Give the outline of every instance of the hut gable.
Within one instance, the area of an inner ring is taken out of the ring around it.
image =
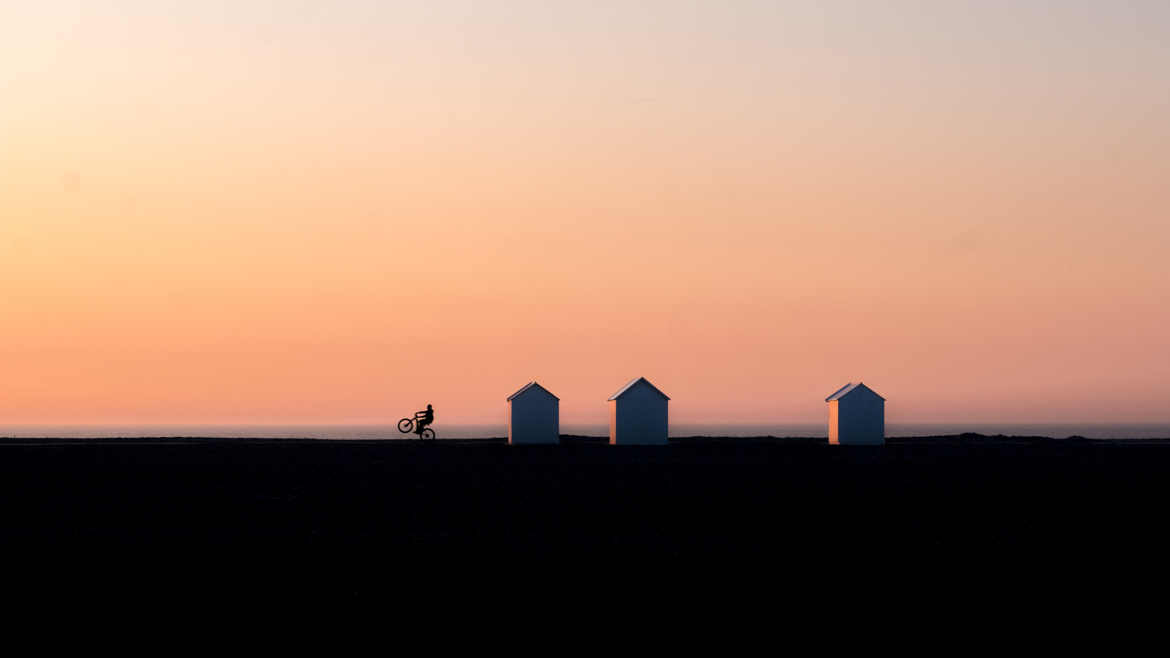
[[[861,381],[855,384],[850,383],[840,389],[825,399],[826,403],[841,399],[857,391],[864,391],[885,401],[885,398],[881,396],[865,385]]]
[[[541,393],[555,400],[559,400],[559,398],[550,392],[535,381],[532,381],[508,397],[506,401],[511,402],[520,397],[530,393]]]
[[[645,385],[669,402],[670,397],[668,396],[643,377],[639,377],[632,380],[607,399],[610,401],[615,401],[628,393],[640,385]]]

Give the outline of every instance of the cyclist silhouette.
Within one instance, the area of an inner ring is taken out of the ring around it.
[[[421,435],[422,431],[434,421],[434,412],[431,404],[428,404],[425,411],[420,411],[416,412],[415,417],[417,425],[416,432]]]
[[[434,413],[432,405],[428,404],[426,410],[418,411],[411,417],[402,418],[398,421],[397,428],[402,434],[413,433],[417,434],[420,440],[427,439],[434,439],[435,435],[434,431],[428,427],[434,420]]]

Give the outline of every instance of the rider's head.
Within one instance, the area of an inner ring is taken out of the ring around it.
[[[431,404],[427,404],[427,409],[430,410],[432,409],[432,405]]]

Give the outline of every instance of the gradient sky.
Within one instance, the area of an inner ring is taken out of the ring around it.
[[[1163,0],[853,0],[503,0],[293,1],[41,0],[0,6],[0,423],[143,422],[387,422],[432,401],[442,423],[501,421],[505,396],[534,378],[562,397],[562,422],[605,422],[604,399],[631,377],[645,375],[672,397],[676,421],[808,422],[824,420],[824,396],[859,378],[889,398],[889,421],[1168,421],[1170,414],[1170,4]]]

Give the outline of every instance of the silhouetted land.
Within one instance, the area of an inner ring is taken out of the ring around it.
[[[912,557],[1037,560],[1049,555],[1117,556],[1165,551],[1164,506],[1170,498],[1170,440],[1101,440],[965,436],[892,440],[883,448],[834,447],[811,439],[682,439],[667,447],[609,447],[587,437],[568,437],[562,446],[508,447],[500,440],[418,442],[204,439],[0,440],[0,542],[10,550],[63,549],[84,557],[103,551],[123,554],[308,559],[343,555],[367,566],[374,560],[386,579],[398,570],[474,559],[489,564],[532,557],[570,564],[611,560],[735,558],[787,565],[826,558],[859,559],[883,564]]]

